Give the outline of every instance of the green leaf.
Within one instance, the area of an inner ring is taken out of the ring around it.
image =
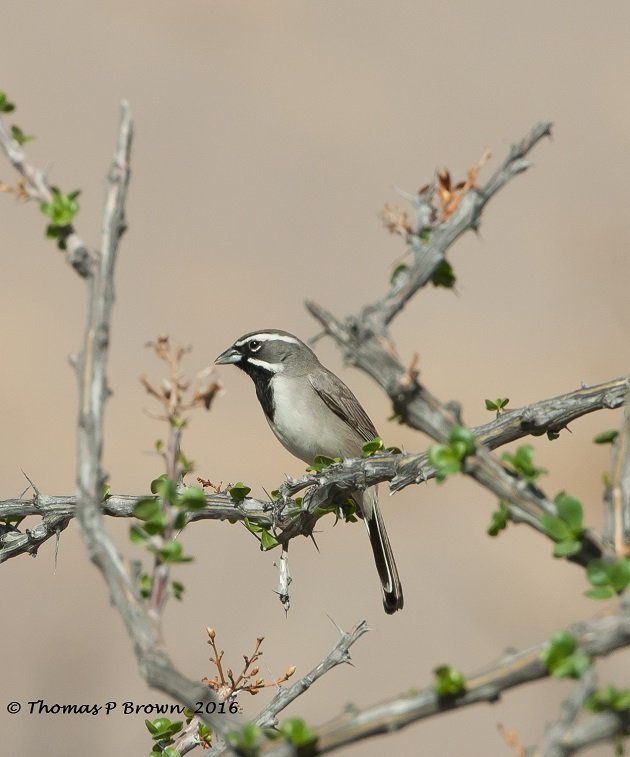
[[[577,641],[573,635],[565,631],[561,631],[552,636],[540,657],[553,677],[562,678],[568,677],[578,678],[589,668],[591,661],[589,656],[577,650]]]
[[[448,475],[454,474],[461,471],[461,462],[459,458],[450,447],[440,444],[436,444],[429,448],[428,453],[428,458],[430,463],[436,470],[436,480],[440,483],[444,481]]]
[[[434,669],[434,678],[433,687],[436,693],[440,697],[453,697],[464,692],[466,688],[466,683],[464,675],[459,671],[447,665],[443,665]]]
[[[458,452],[462,451],[460,459],[463,459],[464,457],[473,453],[475,449],[475,436],[470,430],[462,426],[460,426],[451,430],[449,437],[449,441],[451,448]]]
[[[28,135],[23,132],[18,126],[12,124],[11,129],[11,136],[19,145],[23,145],[35,139],[35,135]]]
[[[316,736],[315,732],[307,725],[305,721],[300,718],[293,718],[288,720],[281,726],[280,730],[288,742],[297,747],[303,747],[315,742]]]
[[[584,596],[592,599],[599,600],[604,600],[609,599],[615,596],[615,590],[610,586],[600,586],[593,589],[588,590],[584,592]]]
[[[547,645],[540,656],[550,671],[561,661],[573,653],[577,646],[576,638],[571,634],[565,631],[561,631],[554,634],[549,640]]]
[[[557,516],[546,513],[542,516],[541,521],[544,528],[547,534],[556,541],[560,542],[572,539],[573,533],[567,524]]]
[[[585,703],[585,709],[595,713],[605,711],[622,712],[630,709],[630,689],[618,689],[613,686],[597,689]]]
[[[135,503],[132,513],[135,517],[142,521],[146,521],[151,519],[162,512],[162,505],[156,498],[144,498]]]
[[[227,740],[233,747],[251,752],[257,745],[262,732],[259,726],[252,722],[248,722],[238,731],[232,731],[227,734]]]
[[[554,556],[560,558],[567,557],[579,553],[582,547],[581,542],[573,539],[568,539],[557,543],[554,548],[553,553]]]
[[[231,497],[235,500],[239,502],[244,500],[247,495],[251,492],[251,488],[247,486],[242,482],[237,482],[234,486],[229,489],[229,493]]]
[[[168,747],[165,747],[162,753],[163,757],[181,757],[180,752],[175,748],[171,746],[166,746]]]
[[[398,264],[393,270],[390,276],[390,284],[394,285],[397,284],[400,279],[408,274],[409,268],[406,264]]]
[[[443,259],[438,265],[433,272],[431,279],[432,284],[436,287],[443,287],[451,290],[455,285],[456,279],[453,269],[449,262],[447,260]]]
[[[150,597],[152,592],[153,585],[153,581],[152,577],[145,573],[140,577],[139,585],[140,591],[141,596],[146,599]]]
[[[619,431],[613,429],[613,430],[604,431],[596,435],[592,441],[596,444],[610,444],[615,442],[619,434]]]
[[[363,444],[362,451],[362,457],[367,458],[373,455],[384,448],[384,444],[381,438],[377,437],[372,440]]]
[[[190,557],[184,556],[182,543],[176,540],[172,540],[164,544],[164,545],[159,551],[160,557],[166,562],[177,563],[186,562],[190,562],[194,558]]]
[[[202,510],[207,504],[204,492],[200,487],[193,486],[191,487],[187,487],[180,496],[178,503],[188,511]]]
[[[530,445],[523,445],[517,448],[516,453],[512,454],[508,452],[502,454],[502,460],[512,466],[516,472],[523,476],[527,481],[532,482],[541,475],[547,472],[546,469],[535,466],[533,461],[534,453],[534,448]]]
[[[158,512],[155,516],[144,522],[144,529],[151,535],[162,535],[165,531],[168,525],[168,516],[162,512]]]
[[[266,551],[272,549],[276,546],[278,546],[279,543],[275,538],[269,531],[263,529],[260,536],[261,540],[261,550]]]
[[[171,583],[171,589],[174,597],[178,600],[182,600],[184,591],[185,591],[185,587],[183,583],[179,581],[173,580]]]
[[[430,236],[432,230],[431,226],[423,226],[418,233],[418,237],[424,242],[429,242]]]
[[[264,529],[259,525],[252,521],[247,518],[245,518],[243,522],[245,526],[251,533],[258,534]]]
[[[608,573],[610,578],[610,582],[615,591],[619,593],[623,591],[630,583],[630,559],[621,559],[610,565]]]
[[[569,526],[574,536],[579,536],[583,530],[583,511],[581,502],[576,498],[561,491],[555,498],[555,502],[559,517]]]
[[[332,458],[322,455],[316,455],[312,464],[306,469],[307,471],[320,472],[325,469],[336,463],[341,462],[341,458]]]
[[[587,580],[594,586],[602,586],[606,585],[610,582],[609,575],[609,565],[611,564],[599,559],[592,559],[587,566]]]
[[[8,97],[4,91],[0,91],[0,112],[5,113],[9,113],[15,111],[15,104],[9,101]]]
[[[158,495],[160,497],[171,504],[175,504],[178,498],[177,487],[176,483],[169,478],[166,474],[162,474],[161,476],[151,482],[151,492]]]
[[[499,503],[499,509],[491,514],[491,522],[487,529],[487,534],[490,536],[495,537],[503,530],[507,527],[509,520],[509,508],[507,502],[500,500]]]
[[[131,542],[135,544],[140,544],[145,542],[149,538],[149,534],[140,526],[137,524],[133,524],[130,528],[129,533],[129,537]]]

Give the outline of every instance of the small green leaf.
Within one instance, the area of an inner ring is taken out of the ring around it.
[[[266,530],[261,530],[261,550],[266,551],[272,549],[276,546],[278,546],[279,543],[275,538],[270,532]]]
[[[171,584],[171,589],[174,597],[178,600],[182,600],[184,591],[185,591],[185,587],[183,583],[179,581],[173,580]]]
[[[613,429],[613,430],[604,431],[596,435],[592,441],[596,444],[611,444],[615,442],[619,434],[619,431]]]
[[[141,596],[146,599],[150,597],[152,592],[153,585],[153,581],[152,577],[145,573],[140,577],[139,585],[140,591]]]
[[[577,650],[577,641],[573,635],[562,630],[552,636],[542,653],[540,657],[553,677],[562,678],[567,677],[578,678],[587,670],[591,663],[590,658],[585,654]]]
[[[390,276],[390,284],[394,285],[403,280],[403,277],[407,277],[409,269],[408,265],[402,264],[398,264],[393,270]]]
[[[151,519],[162,512],[162,506],[158,500],[154,498],[144,498],[135,503],[132,513],[138,520],[146,521]]]
[[[440,697],[453,697],[464,692],[466,688],[466,681],[464,675],[459,671],[447,665],[443,665],[434,669],[434,678],[433,687],[436,693]]]
[[[495,537],[503,530],[507,527],[509,520],[509,508],[508,503],[503,500],[499,500],[499,509],[491,514],[491,522],[487,529],[487,534],[490,536]]]
[[[320,472],[325,469],[336,463],[340,462],[342,458],[332,458],[322,455],[316,455],[312,464],[306,469],[307,471]]]
[[[260,533],[263,529],[261,526],[252,521],[247,518],[245,518],[243,522],[246,528],[252,533],[256,534]]]
[[[615,591],[619,593],[623,591],[630,583],[630,559],[621,559],[610,565],[609,570],[610,583]]]
[[[174,747],[170,746],[166,746],[163,750],[162,755],[164,757],[181,757],[181,755],[179,751]]]
[[[129,537],[132,543],[136,544],[140,544],[145,542],[149,538],[149,534],[141,527],[137,524],[133,524],[130,528]]]
[[[35,139],[35,135],[28,135],[23,132],[18,126],[12,124],[11,129],[11,136],[19,145],[23,145]]]
[[[539,476],[547,472],[546,469],[535,466],[533,461],[534,451],[532,445],[523,445],[517,448],[516,453],[512,454],[508,452],[504,453],[501,459],[513,467],[516,472],[523,476],[527,481],[532,482],[536,480]]]
[[[182,543],[176,540],[172,540],[165,543],[159,551],[160,557],[166,562],[175,563],[188,562],[192,561],[192,557],[184,556]]]
[[[175,482],[168,478],[167,474],[164,474],[151,482],[151,492],[156,494],[164,500],[174,505],[178,499],[177,486]]]
[[[587,566],[587,578],[593,586],[603,586],[609,584],[609,574],[608,572],[610,564],[600,559],[592,559]]]
[[[555,498],[555,502],[559,517],[568,525],[574,536],[579,536],[583,530],[583,511],[581,502],[576,498],[561,491]]]
[[[0,112],[5,113],[9,113],[15,111],[15,104],[9,101],[8,97],[4,91],[0,91]]]
[[[180,496],[178,503],[188,511],[202,510],[207,504],[204,492],[200,487],[193,486],[191,487],[187,487]]]
[[[584,596],[592,599],[599,600],[606,600],[611,598],[615,596],[615,590],[610,586],[600,586],[595,588],[588,590],[584,592]]]
[[[444,258],[436,267],[431,276],[431,281],[434,287],[443,287],[451,290],[455,285],[456,279],[453,269],[449,262]]]
[[[553,552],[553,556],[560,558],[567,557],[579,553],[582,547],[581,542],[571,539],[558,542],[555,546]]]
[[[449,435],[449,441],[451,448],[455,448],[457,451],[462,450],[462,455],[459,459],[463,459],[464,457],[473,453],[475,449],[475,436],[470,430],[462,426],[452,429]]]
[[[232,746],[238,749],[249,751],[251,752],[258,744],[262,732],[259,726],[252,722],[248,722],[238,731],[232,731],[227,734],[227,739]]]
[[[562,519],[557,516],[546,513],[542,516],[541,521],[546,532],[550,537],[559,542],[573,539],[573,534],[570,528]]]
[[[363,444],[362,451],[362,457],[367,458],[373,455],[384,448],[384,444],[381,438],[377,437],[372,440]]]
[[[622,712],[630,709],[630,689],[618,689],[613,686],[597,689],[585,703],[585,709],[595,713],[605,711]]]
[[[251,492],[251,488],[247,486],[242,482],[237,482],[234,486],[229,489],[229,493],[231,497],[235,500],[239,502],[244,500],[247,495]]]
[[[316,733],[300,718],[293,718],[288,720],[281,726],[280,730],[288,742],[297,747],[303,747],[316,741]]]

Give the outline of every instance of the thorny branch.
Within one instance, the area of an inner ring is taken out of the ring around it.
[[[326,497],[359,487],[389,481],[392,492],[429,480],[435,475],[425,454],[405,454],[401,455],[378,455],[365,460],[346,461],[317,475],[309,474],[296,479],[289,479],[281,488],[288,501],[300,491],[310,486],[310,510],[284,520],[275,503],[250,497],[237,504],[228,494],[217,492],[206,496],[207,507],[190,515],[190,519],[249,520],[265,528],[277,528],[282,542],[301,534],[309,535],[316,520],[311,511],[318,504],[326,501]],[[483,440],[488,448],[494,448],[518,439],[529,433],[560,429],[581,416],[600,409],[614,409],[622,406],[627,395],[628,379],[624,378],[585,388],[506,412],[487,424],[472,429],[477,439]],[[76,498],[72,496],[52,496],[36,492],[31,498],[0,501],[0,519],[30,516],[40,516],[43,522],[23,533],[17,530],[6,533],[0,540],[0,562],[25,553],[34,553],[40,545],[66,525],[76,513]],[[554,507],[547,499],[540,500],[535,490],[523,486],[496,461],[492,468],[484,468],[485,480],[499,497],[513,500],[516,509],[514,520],[524,520],[540,531],[536,514]],[[134,505],[140,497],[131,495],[111,495],[101,503],[103,514],[114,517],[132,517]],[[533,498],[529,505],[523,500],[527,497]],[[527,516],[532,507],[535,514]]]
[[[432,716],[483,702],[494,704],[506,690],[550,675],[540,657],[548,642],[543,642],[520,652],[509,652],[498,663],[493,663],[466,678],[466,691],[454,698],[440,699],[432,686],[388,700],[362,710],[349,706],[342,714],[314,729],[317,735],[317,743],[312,754],[324,754],[378,734],[390,733]],[[621,603],[617,611],[585,623],[581,622],[568,629],[576,637],[580,650],[593,657],[604,656],[630,643],[630,603]],[[609,737],[623,732],[623,718],[608,719],[597,716],[589,719],[605,730]],[[570,734],[574,743],[584,732],[578,724]],[[272,749],[267,754],[277,754]],[[584,741],[582,745],[593,742]]]

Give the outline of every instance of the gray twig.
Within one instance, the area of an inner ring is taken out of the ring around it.
[[[51,202],[53,198],[53,191],[45,172],[32,166],[27,160],[24,149],[17,141],[13,139],[3,119],[0,116],[0,144],[7,158],[14,168],[22,177],[24,181],[24,188],[29,198],[41,202]],[[96,263],[96,258],[75,231],[74,226],[70,224],[64,234],[64,239],[66,258],[69,263],[82,278],[89,278]]]
[[[563,702],[560,714],[557,721],[548,726],[543,739],[539,746],[527,752],[528,757],[567,757],[574,751],[566,746],[566,738],[580,715],[587,700],[596,689],[597,678],[594,670],[590,669],[585,672],[577,683],[571,695]]]

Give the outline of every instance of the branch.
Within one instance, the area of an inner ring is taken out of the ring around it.
[[[340,637],[337,643],[325,658],[314,668],[290,687],[281,687],[268,705],[260,712],[254,721],[261,727],[271,727],[277,724],[276,718],[278,714],[313,685],[320,678],[338,665],[350,662],[349,648],[362,636],[370,630],[366,622],[361,620],[349,633],[339,629]]]
[[[571,421],[597,410],[619,408],[628,394],[628,377],[623,377],[505,412],[491,422],[471,429],[478,440],[491,450],[529,434],[564,428]],[[411,485],[426,482],[435,475],[426,454],[406,454],[397,456],[381,455],[364,460],[346,461],[325,471],[324,476],[308,474],[297,479],[289,479],[281,488],[288,499],[308,486],[321,488],[321,492],[313,491],[311,502],[324,504],[327,496],[349,491],[351,487],[368,485],[389,481],[392,493]],[[0,519],[35,515],[43,517],[43,523],[25,533],[11,532],[0,538],[0,562],[25,553],[34,553],[40,545],[55,534],[65,520],[76,516],[76,498],[72,496],[50,496],[38,492],[30,500],[14,499],[0,501]],[[267,529],[277,526],[281,529],[283,542],[301,534],[309,536],[317,519],[308,511],[288,519],[276,511],[278,504],[249,497],[238,503],[227,494],[207,494],[207,507],[190,515],[190,520],[249,520]],[[537,516],[543,512],[553,512],[553,504],[534,490],[525,487],[496,462],[481,468],[469,467],[468,472],[500,498],[509,499],[515,505],[514,522],[525,522],[541,531]],[[112,517],[132,517],[134,505],[141,495],[110,495],[101,504],[101,512]]]
[[[52,188],[45,173],[28,163],[24,149],[17,141],[13,139],[3,119],[0,116],[0,144],[8,160],[14,168],[24,179],[24,187],[28,197],[40,203],[45,202],[51,202],[53,198]],[[69,224],[64,233],[65,252],[67,261],[82,278],[87,278],[91,275],[96,262],[96,257],[87,247],[75,230],[73,225]]]
[[[85,544],[91,559],[101,572],[110,590],[113,603],[124,621],[133,643],[140,670],[149,685],[164,691],[190,707],[197,701],[213,703],[217,699],[207,687],[187,679],[177,671],[162,648],[158,619],[149,614],[127,572],[119,554],[104,528],[101,503],[105,475],[101,467],[104,407],[108,394],[106,374],[114,290],[114,272],[119,242],[126,227],[124,209],[130,173],[129,162],[132,137],[132,120],[128,104],[123,101],[118,142],[108,179],[100,254],[97,261],[87,277],[89,292],[87,320],[82,350],[75,362],[79,386],[79,407],[77,497],[77,515]],[[204,720],[220,734],[234,726],[234,719],[224,715],[205,715]]]
[[[630,396],[626,402],[624,419],[613,448],[613,457],[610,483],[606,488],[604,499],[605,505],[605,516],[604,533],[606,537],[614,546],[616,554],[619,558],[630,557],[630,412]]]
[[[563,702],[558,720],[547,728],[544,738],[539,747],[528,751],[528,757],[568,757],[572,752],[565,747],[565,740],[581,713],[586,702],[596,688],[597,679],[595,673],[591,668],[584,673],[570,696]]]
[[[376,735],[399,730],[411,724],[438,714],[483,702],[496,703],[504,691],[528,682],[547,677],[548,672],[541,658],[541,654],[547,645],[546,641],[521,652],[507,654],[497,663],[491,664],[478,673],[466,678],[466,691],[461,696],[445,700],[439,698],[432,687],[428,687],[419,692],[392,699],[366,709],[348,708],[339,716],[315,729],[319,739],[312,754],[323,754]],[[630,643],[630,603],[621,604],[618,611],[585,623],[581,622],[568,629],[575,637],[582,651],[593,657],[604,656]],[[583,738],[582,733],[577,727],[572,739]],[[602,726],[605,721],[598,716],[591,719]],[[619,731],[608,730],[603,738]]]

